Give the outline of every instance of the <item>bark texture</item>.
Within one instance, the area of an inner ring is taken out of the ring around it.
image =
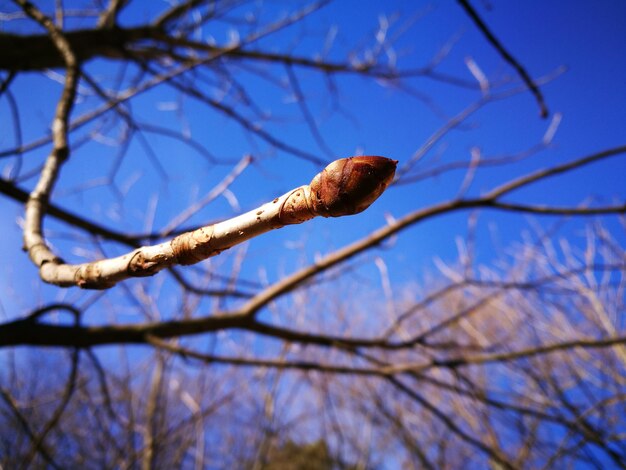
[[[26,247],[32,259],[40,268],[40,273],[43,281],[65,287],[74,286],[93,289],[106,289],[125,279],[150,276],[172,265],[191,265],[218,254],[234,246],[271,230],[290,225],[302,223],[317,216],[338,217],[362,212],[378,198],[393,180],[397,161],[378,156],[360,156],[336,160],[314,177],[310,184],[299,187],[253,210],[231,219],[184,233],[166,242],[151,246],[144,246],[122,256],[76,265],[66,264],[60,258],[47,256],[43,258],[38,255],[42,250],[51,254],[40,237],[26,237]],[[31,239],[37,241],[28,246]]]

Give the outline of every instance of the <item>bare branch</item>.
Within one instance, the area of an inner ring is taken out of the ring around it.
[[[165,12],[153,22],[156,28],[163,29],[168,27],[170,23],[176,20],[181,16],[187,13],[194,8],[199,5],[203,3],[203,0],[187,0],[176,5],[171,8]]]
[[[423,368],[436,367],[448,367],[452,368],[474,364],[482,364],[500,362],[506,362],[541,355],[578,348],[585,348],[589,349],[598,348],[607,348],[626,343],[626,336],[597,339],[585,338],[534,347],[516,351],[501,353],[497,353],[472,356],[467,356],[433,361],[433,363]]]
[[[501,43],[490,30],[475,10],[470,4],[468,0],[457,0],[461,5],[479,29],[504,59],[507,62],[515,69],[535,97],[540,108],[540,116],[544,118],[548,117],[549,113],[542,95],[536,83],[531,78],[525,68],[506,50]]]
[[[506,183],[492,190],[485,195],[485,199],[497,199],[515,190],[541,180],[577,169],[581,168],[589,164],[626,153],[626,144],[595,153],[560,165],[545,169],[529,174]]]
[[[57,260],[46,244],[42,231],[43,218],[48,200],[58,177],[61,167],[69,155],[70,151],[68,143],[68,123],[75,96],[78,83],[79,67],[70,45],[63,34],[54,24],[51,19],[42,14],[35,6],[24,0],[15,0],[23,9],[26,14],[38,22],[47,29],[54,44],[62,56],[66,66],[66,72],[63,92],[57,106],[52,124],[53,142],[53,149],[47,159],[36,187],[30,194],[27,202],[24,229],[24,246],[32,261],[38,266]]]
[[[38,441],[36,435],[30,427],[27,420],[20,411],[18,405],[10,394],[2,388],[0,388],[0,394],[18,420],[21,426],[33,443],[37,443],[36,449],[39,453],[49,465],[56,469],[61,469],[62,467],[57,464],[51,456],[49,451],[43,447],[43,443]]]
[[[359,213],[364,210],[381,195],[393,178],[396,162],[383,157],[353,157],[335,161],[329,165],[308,184],[293,190],[256,209],[232,219],[182,234],[170,241],[153,246],[141,247],[132,252],[122,256],[79,265],[69,265],[52,255],[42,240],[37,245],[27,244],[30,250],[46,250],[50,254],[45,257],[30,255],[39,268],[42,280],[61,286],[77,286],[98,289],[108,288],[127,278],[150,276],[175,264],[187,265],[196,263],[261,234],[288,225],[301,223],[316,216],[337,217]]]

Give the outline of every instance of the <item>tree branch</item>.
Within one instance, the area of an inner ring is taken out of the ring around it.
[[[196,263],[268,231],[288,225],[301,223],[316,216],[337,217],[359,213],[364,210],[381,195],[393,178],[397,162],[383,157],[354,157],[338,160],[330,164],[307,185],[293,190],[256,209],[235,218],[179,235],[170,241],[152,246],[141,247],[123,256],[77,265],[71,265],[50,254],[40,255],[46,248],[42,237],[37,244],[26,244],[36,255],[31,257],[40,270],[40,276],[44,281],[64,287],[73,286],[96,289],[109,288],[125,278],[150,276],[175,264],[187,265]]]
[[[507,51],[499,40],[495,36],[480,17],[474,8],[470,4],[468,0],[457,0],[465,10],[472,20],[487,39],[507,62],[515,69],[536,99],[540,109],[540,116],[544,118],[548,117],[549,113],[542,95],[537,85],[532,79],[522,65]]]
[[[52,124],[53,149],[47,158],[39,179],[26,204],[23,236],[24,248],[35,265],[42,266],[51,262],[58,262],[58,258],[54,255],[47,245],[43,233],[43,219],[50,196],[59,175],[60,169],[69,156],[70,150],[68,142],[68,123],[73,106],[78,82],[79,70],[78,63],[70,45],[63,34],[51,20],[32,4],[25,0],[13,0],[21,6],[25,13],[46,28],[52,41],[63,59],[66,66],[65,80],[62,94],[57,104],[56,110]]]

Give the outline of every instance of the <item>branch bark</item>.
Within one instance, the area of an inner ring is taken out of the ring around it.
[[[154,40],[163,35],[154,27],[146,26],[134,28],[121,28],[77,30],[65,32],[64,35],[78,62],[81,63],[97,57],[104,57],[110,59],[126,59],[130,55],[141,52],[130,50],[132,44],[148,40]],[[67,65],[50,34],[32,35],[22,35],[6,33],[0,33],[0,70],[21,71],[29,71],[44,70],[48,68],[61,68]]]
[[[363,211],[379,197],[393,179],[397,162],[384,157],[363,156],[340,159],[332,162],[308,184],[295,189],[258,208],[234,218],[179,235],[171,240],[157,245],[141,247],[122,256],[78,265],[67,264],[57,257],[47,257],[41,260],[31,254],[31,258],[40,269],[40,276],[46,282],[64,287],[75,286],[93,289],[106,289],[123,280],[133,277],[152,276],[163,269],[176,264],[187,265],[194,264],[268,231],[289,225],[302,223],[316,216],[335,217],[355,214]],[[41,249],[41,244],[31,245],[25,244],[28,251]],[[25,234],[25,241],[33,237]]]

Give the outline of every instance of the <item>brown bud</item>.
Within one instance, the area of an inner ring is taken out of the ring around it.
[[[355,214],[364,210],[372,204],[384,191],[393,179],[397,161],[385,157],[375,156],[359,156],[336,160],[330,164],[310,182],[311,194],[310,201],[315,214],[327,217],[336,217]]]

